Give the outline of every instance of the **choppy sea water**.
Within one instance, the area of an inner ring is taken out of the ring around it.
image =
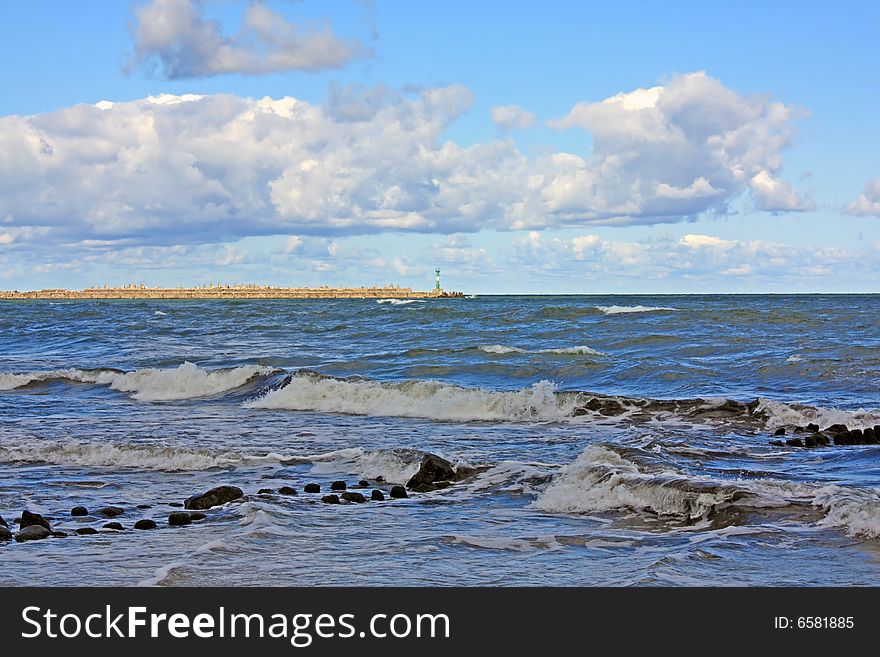
[[[43,514],[70,537],[0,545],[5,585],[880,585],[880,445],[798,448],[768,444],[778,427],[842,423],[853,429],[880,425],[880,296],[811,296],[521,296],[397,302],[368,300],[3,302],[0,306],[0,513],[11,525],[23,508]],[[372,480],[369,489],[407,482],[426,451],[457,464],[487,468],[473,479],[403,500],[331,506],[302,491],[303,483]],[[168,504],[222,483],[240,486],[246,498],[208,512],[208,519],[183,528],[167,527]],[[72,530],[106,523],[97,517],[71,518],[70,507],[121,505],[126,531],[78,537]],[[297,496],[257,495],[257,489],[297,487]],[[147,517],[159,522],[154,531],[131,530],[134,520]]]

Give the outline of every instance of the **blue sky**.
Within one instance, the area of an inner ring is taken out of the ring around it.
[[[734,292],[877,291],[880,283],[880,135],[876,120],[880,89],[877,3],[609,3],[569,2],[465,3],[151,0],[131,3],[6,2],[0,13],[0,287],[20,289],[130,282],[164,285],[218,281],[284,284],[369,284],[393,282],[425,289],[440,266],[446,287],[474,292]]]

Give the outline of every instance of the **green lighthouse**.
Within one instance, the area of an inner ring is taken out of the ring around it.
[[[438,267],[436,270],[435,268],[436,279],[436,283],[435,287],[437,291],[441,291],[440,276],[440,270]]]

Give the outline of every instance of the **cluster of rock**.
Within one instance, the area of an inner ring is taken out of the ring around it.
[[[405,487],[401,485],[392,485],[386,492],[391,499],[409,498],[408,489],[413,492],[427,492],[445,488],[455,483],[473,477],[486,468],[453,467],[451,463],[433,454],[426,454],[422,459],[418,471],[410,478]],[[202,511],[244,498],[244,492],[236,486],[223,485],[185,499],[183,504],[172,502],[168,506],[183,507],[185,511],[171,512],[167,519],[168,526],[175,527],[186,526],[207,517]],[[65,531],[54,531],[48,519],[39,514],[24,510],[17,520],[19,530],[14,535],[4,519],[0,516],[0,542],[14,539],[19,542],[69,536]],[[379,488],[373,488],[368,497],[356,489],[367,489],[372,487],[369,481],[361,480],[350,491],[346,482],[341,480],[330,483],[330,492],[320,498],[321,502],[329,504],[361,504],[370,501],[386,501],[386,493]],[[75,506],[70,511],[70,516],[78,518],[94,516],[110,520],[125,514],[125,510],[117,506],[102,507],[92,513],[85,506]],[[277,490],[266,488],[259,489],[257,495],[297,495],[298,491],[290,486],[283,486]],[[133,528],[139,530],[151,530],[159,527],[154,519],[142,518],[133,523]],[[122,531],[126,528],[118,521],[110,521],[100,528],[114,532]],[[302,488],[305,494],[321,494],[321,486],[317,483],[308,483]],[[100,533],[95,527],[83,526],[72,531],[79,535],[92,535]],[[386,483],[383,477],[377,477],[373,482],[381,486]],[[137,509],[150,509],[150,504],[140,504]]]
[[[880,425],[863,429],[856,429],[850,430],[845,424],[834,424],[821,431],[817,424],[811,423],[804,427],[798,426],[793,428],[793,434],[809,434],[803,437],[796,436],[785,440],[777,439],[769,441],[771,445],[805,448],[813,448],[834,445],[838,446],[855,445],[867,445],[880,444]],[[786,436],[786,430],[783,426],[775,431],[775,436]]]

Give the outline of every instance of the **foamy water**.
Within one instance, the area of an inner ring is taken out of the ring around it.
[[[780,427],[791,437],[795,426],[845,424],[852,429],[880,426],[880,300],[873,296],[483,297],[451,300],[34,302],[6,304],[0,320],[0,513],[10,523],[25,508],[45,514],[69,538],[0,546],[9,583],[54,585],[363,584],[679,585],[880,584],[880,445],[807,449],[769,444]],[[366,482],[365,494],[410,481],[426,452],[439,455],[470,475],[446,488],[391,501],[333,506],[302,490],[305,483]],[[208,512],[208,518],[183,528],[167,527],[167,517],[185,497],[219,484],[241,486],[245,498]],[[73,535],[78,526],[102,527],[104,519],[68,515],[74,505],[123,507],[126,528],[143,516],[157,520],[159,530]],[[292,485],[298,495],[259,494]]]

